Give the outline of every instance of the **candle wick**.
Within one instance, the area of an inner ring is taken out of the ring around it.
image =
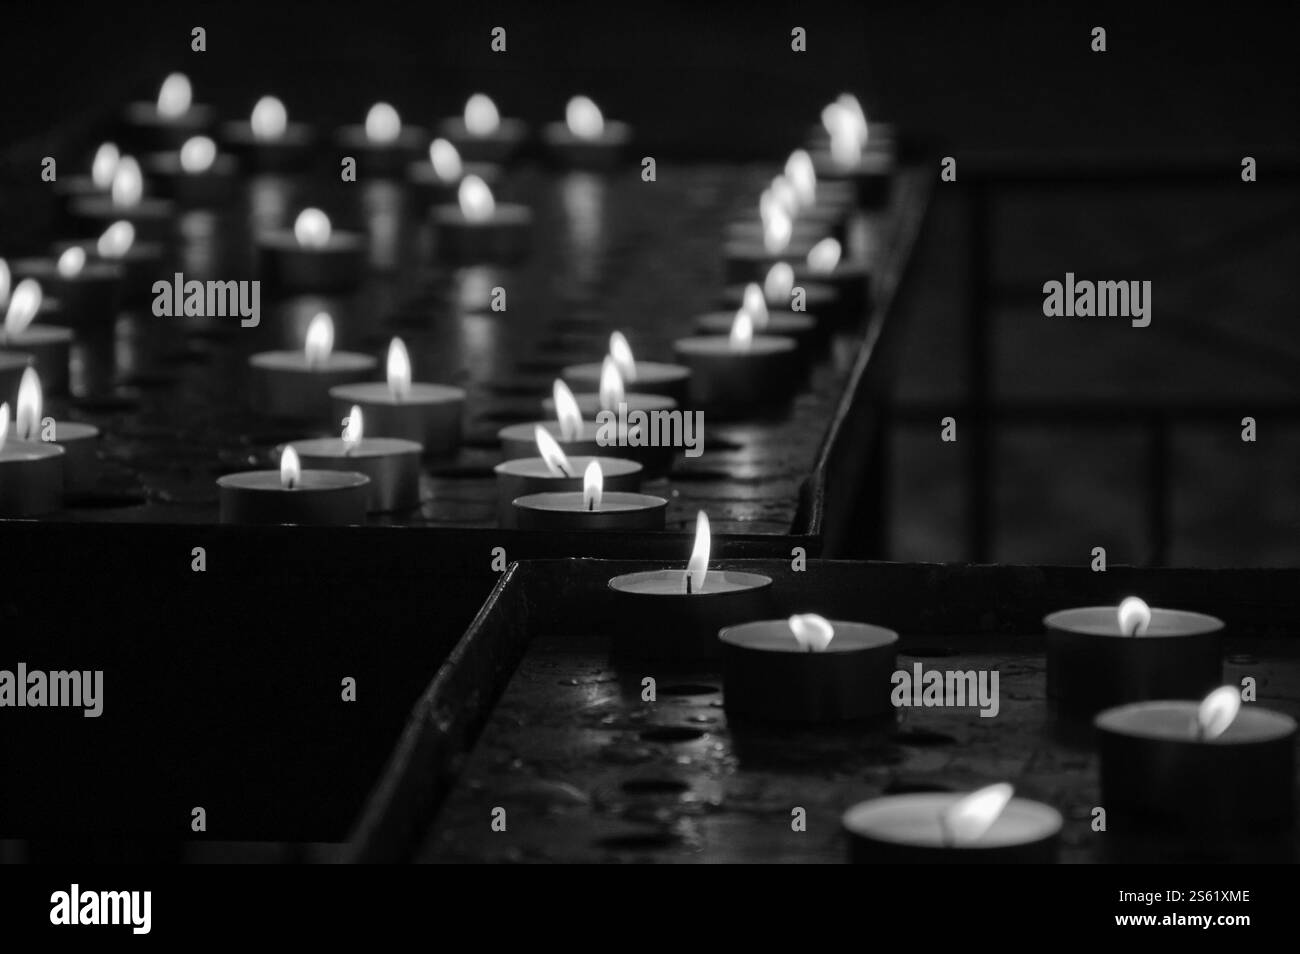
[[[686,574],[685,584],[686,586],[686,594],[689,595],[692,593],[692,573],[688,570]]]
[[[562,472],[566,477],[575,477],[576,475],[568,465],[567,462],[559,465]]]

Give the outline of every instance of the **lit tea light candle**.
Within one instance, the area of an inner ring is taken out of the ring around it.
[[[858,205],[867,208],[877,208],[886,204],[895,167],[892,150],[868,149],[871,133],[865,117],[855,99],[851,106],[842,100],[828,105],[822,112],[823,125],[827,134],[827,146],[812,153],[813,164],[819,179],[851,182],[856,189]]]
[[[513,502],[518,530],[534,530],[561,531],[664,530],[667,500],[657,496],[633,492],[604,490],[601,463],[593,459],[584,470],[582,490],[538,493],[518,497]]]
[[[502,118],[494,101],[485,94],[477,93],[468,98],[461,117],[448,118],[440,124],[439,135],[454,144],[466,161],[499,164],[508,163],[527,136],[527,127],[522,120],[510,118]]]
[[[335,230],[327,214],[316,208],[305,208],[298,214],[292,230],[274,230],[259,236],[258,243],[263,275],[279,287],[294,290],[343,290],[353,288],[360,283],[363,276],[366,246],[364,237],[359,233]]]
[[[292,446],[286,446],[282,453],[278,470],[247,471],[223,476],[217,479],[220,522],[228,524],[295,524],[350,525],[365,523],[370,479],[360,472],[319,469],[303,469],[297,453]]]
[[[454,452],[460,445],[466,392],[460,388],[439,384],[412,382],[412,370],[408,352],[401,338],[392,338],[387,355],[386,381],[345,384],[330,389],[330,396],[337,416],[354,404],[365,412],[368,431],[378,436],[398,437],[421,444],[427,456],[439,456]]]
[[[227,146],[247,167],[264,172],[282,172],[298,170],[309,163],[315,138],[311,125],[301,122],[291,121],[285,104],[278,97],[266,95],[257,100],[247,121],[229,122],[222,127],[222,137]]]
[[[15,518],[36,516],[57,511],[62,507],[64,449],[56,444],[18,440],[11,432],[10,407],[9,402],[0,402],[0,517]]]
[[[667,395],[651,394],[638,391],[628,392],[618,364],[610,354],[603,359],[599,388],[596,392],[575,392],[573,395],[584,417],[593,417],[603,410],[618,413],[621,406],[625,412],[638,411],[674,410],[678,405],[675,399]],[[555,413],[555,400],[551,397],[543,400],[543,412],[548,415]]]
[[[674,399],[680,404],[688,399],[691,370],[680,364],[636,360],[626,336],[615,330],[610,337],[609,354],[627,385],[634,385],[639,393],[661,394]],[[569,385],[583,392],[598,392],[605,365],[603,361],[568,366],[562,369],[561,376]]]
[[[847,122],[864,151],[871,151],[895,156],[897,149],[897,131],[892,124],[875,120],[868,123],[865,111],[857,97],[847,92],[839,95],[828,107],[833,105],[839,110],[846,111],[847,116],[824,107],[816,124],[810,125],[807,140],[810,151],[826,151],[831,143],[831,129]]]
[[[303,349],[299,351],[277,351],[257,353],[249,358],[251,407],[274,417],[326,420],[332,416],[330,390],[337,386],[363,381],[373,373],[378,361],[369,355],[334,350],[334,325],[329,313],[321,312],[312,319],[307,330]]]
[[[806,348],[814,343],[818,335],[818,324],[816,318],[805,312],[769,309],[762,287],[755,281],[744,286],[741,309],[749,316],[754,332],[761,335],[772,335],[790,337],[801,346]],[[710,312],[696,318],[696,328],[702,335],[729,335],[736,321],[736,310],[728,312]]]
[[[170,238],[175,205],[168,200],[146,195],[143,174],[139,163],[133,156],[121,156],[114,169],[112,185],[106,194],[99,193],[73,198],[69,205],[69,214],[77,222],[96,231],[115,221],[128,221],[141,238],[154,240]]]
[[[735,236],[725,239],[723,246],[726,282],[761,281],[768,270],[777,262],[805,256],[825,230],[804,231],[796,236],[794,221],[788,209],[769,199],[764,202],[760,234]]]
[[[722,648],[717,633],[730,625],[771,616],[771,578],[755,573],[709,569],[711,533],[707,515],[702,510],[697,516],[694,547],[686,569],[667,569],[638,572],[614,577],[608,584],[618,609],[613,655],[633,659],[648,658],[686,662],[717,658]]]
[[[413,162],[408,168],[407,178],[415,186],[425,191],[434,202],[449,202],[457,200],[459,185],[466,175],[475,175],[493,189],[500,178],[500,167],[484,163],[467,163],[463,161],[458,150],[450,141],[442,138],[435,138],[429,147],[428,154],[424,160]]]
[[[788,336],[754,334],[753,319],[743,308],[735,314],[729,334],[690,337],[676,340],[673,350],[679,361],[691,370],[691,404],[717,413],[742,414],[757,409],[778,406],[791,400],[799,384],[803,366],[797,355],[797,343]]]
[[[1140,599],[1130,596],[1117,607],[1086,607],[1059,611],[1046,616],[1047,696],[1064,714],[1091,715],[1101,709],[1125,703],[1148,699],[1199,697],[1221,681],[1221,620],[1197,613],[1150,608]]]
[[[295,441],[288,445],[296,452],[302,466],[309,469],[340,471],[364,474],[369,479],[366,508],[368,512],[393,512],[413,509],[419,506],[420,457],[423,449],[419,442],[391,437],[373,437],[366,434],[366,414],[359,406],[353,406],[349,411],[340,438],[321,438]]]
[[[1294,819],[1296,720],[1285,714],[1253,705],[1242,706],[1240,687],[1222,686],[1199,701],[1166,699],[1131,703],[1102,711],[1094,720],[1100,764],[1101,803],[1120,830],[1178,829],[1195,832],[1288,829]]]
[[[828,620],[816,614],[799,614],[784,620],[767,620],[743,623],[723,629],[718,636],[721,642],[724,700],[728,718],[807,724],[873,719],[893,712],[890,698],[898,638],[894,631],[862,623]]]
[[[120,264],[91,258],[82,245],[64,246],[55,256],[14,260],[11,272],[21,278],[30,278],[38,282],[42,289],[49,289],[60,305],[46,317],[51,322],[77,328],[111,329],[113,319],[116,314],[124,272]]]
[[[791,248],[804,255],[812,243],[829,234],[843,237],[844,223],[849,214],[842,208],[818,204],[812,194],[802,192],[784,173],[775,178],[759,197],[758,216],[743,216],[728,223],[724,234],[727,239],[761,241],[771,226],[771,220],[778,211],[790,220]],[[805,195],[809,204],[804,204]]]
[[[158,278],[166,256],[164,246],[157,241],[137,241],[134,227],[128,220],[111,223],[98,238],[73,242],[55,243],[53,251],[64,268],[71,269],[80,258],[78,252],[85,256],[85,268],[105,266],[116,269],[120,276],[119,295],[123,301],[132,301],[153,297],[152,286]],[[76,295],[71,295],[72,301],[76,302]]]
[[[870,269],[865,261],[845,259],[842,244],[835,239],[828,237],[814,245],[802,261],[796,263],[794,267],[795,279],[800,285],[821,284],[832,288],[842,308],[856,317],[862,317],[870,303]]]
[[[543,139],[547,148],[561,165],[570,168],[604,170],[609,169],[617,163],[631,139],[631,128],[627,123],[606,119],[597,104],[584,94],[570,99],[566,106],[564,122],[550,122],[543,128]]]
[[[388,102],[376,102],[368,111],[363,124],[343,126],[338,133],[338,141],[341,148],[356,158],[359,176],[394,177],[401,175],[412,160],[419,156],[428,140],[428,132],[421,128],[404,124],[397,110]]]
[[[435,205],[430,214],[436,249],[440,258],[454,262],[511,262],[522,258],[529,249],[533,214],[526,206],[513,203],[497,204],[487,183],[477,175],[466,175],[457,186],[458,205]]]
[[[236,189],[237,162],[232,155],[219,153],[216,142],[209,137],[200,135],[186,140],[178,151],[155,154],[148,159],[149,171],[162,182],[169,196],[185,207],[194,207],[222,205],[230,200]]]
[[[117,164],[121,157],[121,150],[115,142],[106,141],[97,146],[90,163],[89,172],[62,176],[53,184],[58,195],[74,197],[98,194],[107,194],[110,189]]]
[[[512,502],[517,498],[535,494],[578,491],[582,489],[586,468],[594,462],[600,464],[605,490],[637,492],[641,488],[643,469],[638,462],[621,458],[582,456],[568,457],[545,428],[536,424],[534,433],[538,456],[507,460],[496,466],[498,509],[498,521],[503,528],[517,528],[516,511]]]
[[[507,425],[498,432],[503,457],[508,460],[531,456],[536,445],[536,431],[539,427],[548,433],[568,456],[602,456],[603,448],[598,439],[599,427],[595,422],[585,420],[572,391],[560,380],[553,384],[554,420]]]
[[[825,314],[835,314],[837,307],[837,293],[832,286],[817,282],[796,283],[794,269],[788,261],[773,263],[764,276],[761,285],[763,299],[769,311],[793,311],[795,304],[799,306],[795,313],[813,315],[815,320]],[[747,291],[751,282],[727,285],[720,296],[719,303],[733,315],[735,310],[745,304]]]
[[[32,323],[42,308],[43,296],[41,286],[36,280],[28,278],[17,283],[6,299],[0,296],[0,307],[4,308],[4,319],[0,329],[0,354],[15,352],[28,356],[51,392],[59,394],[67,394],[69,381],[69,359],[73,333],[70,329],[51,325]],[[5,265],[6,279],[9,270]],[[0,292],[5,290],[0,284]]]
[[[18,441],[32,443],[50,443],[63,447],[63,493],[71,495],[89,493],[99,479],[100,467],[97,451],[100,432],[98,428],[87,423],[57,420],[43,416],[44,404],[41,380],[35,368],[26,368],[19,386],[13,427],[11,432]]]
[[[168,75],[161,84],[155,102],[131,102],[126,109],[126,121],[130,140],[137,146],[152,150],[175,150],[188,138],[205,132],[212,124],[213,112],[209,107],[194,103],[192,86],[186,74],[177,72]]]
[[[793,151],[788,158],[783,169],[783,175],[793,189],[798,215],[824,218],[829,221],[838,221],[850,214],[857,193],[849,184],[842,182],[821,182],[817,177],[813,160],[807,150],[799,149]]]
[[[969,793],[922,793],[888,796],[856,804],[843,815],[842,826],[848,835],[852,863],[1054,863],[1063,821],[1059,812],[1046,804],[1016,797],[1010,784],[1000,783]]]

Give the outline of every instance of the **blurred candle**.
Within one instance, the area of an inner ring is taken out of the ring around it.
[[[333,350],[334,330],[332,318],[322,311],[311,320],[302,351],[274,351],[254,354],[249,359],[251,380],[250,399],[253,409],[275,417],[328,420],[332,417],[329,391],[333,387],[363,380],[373,372],[377,362],[369,355]]]
[[[310,162],[315,136],[311,126],[301,122],[291,122],[285,104],[275,96],[268,95],[260,97],[253,107],[248,120],[225,123],[222,128],[223,139],[229,149],[246,167],[263,172],[286,172],[300,169]]]
[[[43,295],[40,283],[29,278],[19,282],[8,296],[7,303],[0,299],[0,305],[5,307],[3,325],[0,325],[0,355],[9,352],[27,355],[52,393],[62,394],[67,393],[69,381],[69,360],[73,334],[68,328],[32,323],[42,307]]]
[[[584,95],[572,97],[566,106],[564,122],[549,122],[543,129],[543,139],[548,150],[560,165],[567,168],[606,170],[617,164],[631,138],[631,127],[623,122],[605,119],[595,101]]]
[[[351,289],[360,283],[364,273],[366,243],[361,235],[355,232],[335,230],[328,216],[321,209],[305,208],[298,214],[292,230],[271,230],[258,238],[261,272],[268,281],[283,289],[330,291]]]
[[[501,117],[495,103],[486,94],[474,93],[466,102],[462,116],[445,119],[439,126],[439,135],[452,143],[465,161],[501,164],[511,159],[527,135],[527,127],[521,120]]]
[[[457,192],[458,204],[434,206],[430,215],[438,258],[453,262],[512,262],[521,259],[528,251],[531,239],[532,213],[527,207],[517,204],[496,202],[489,186],[479,176],[467,175],[459,183]]]
[[[338,145],[357,160],[357,176],[397,177],[401,175],[412,160],[422,152],[428,135],[424,129],[404,124],[397,110],[389,103],[377,102],[369,108],[363,124],[343,126],[337,133]]]

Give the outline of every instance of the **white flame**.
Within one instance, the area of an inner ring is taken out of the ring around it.
[[[625,382],[634,382],[637,377],[636,363],[628,340],[621,331],[615,331],[610,334],[609,345],[609,354],[613,359],[618,368],[620,374]]]
[[[8,438],[9,426],[9,406],[7,402],[0,402],[0,451],[3,451]]]
[[[196,174],[205,172],[210,169],[216,159],[217,149],[215,142],[211,138],[204,136],[198,136],[189,138],[182,146],[180,152],[180,164],[183,171],[188,174]]]
[[[96,245],[97,254],[102,258],[115,260],[123,258],[130,250],[135,241],[135,229],[131,222],[124,220],[112,223],[97,240]]]
[[[535,440],[539,454],[550,474],[555,477],[565,476],[570,477],[574,476],[566,454],[548,431],[543,427],[539,425],[534,428]]]
[[[836,100],[837,104],[847,111],[852,120],[853,125],[862,144],[866,145],[869,138],[869,129],[866,115],[858,99],[850,93],[842,93]]]
[[[754,330],[761,330],[767,327],[770,317],[763,291],[757,283],[748,283],[744,289],[741,309],[750,315]]]
[[[800,648],[810,652],[824,652],[834,637],[833,625],[821,615],[811,614],[796,614],[789,617],[788,624],[793,635]]]
[[[11,286],[11,275],[9,267],[4,259],[0,257],[0,307],[4,307],[8,303]]]
[[[733,321],[729,336],[729,348],[734,351],[748,351],[752,345],[752,341],[754,333],[753,322],[749,313],[743,309],[738,310]]]
[[[599,386],[599,404],[602,409],[612,411],[616,410],[619,404],[625,402],[625,389],[623,380],[616,362],[611,355],[607,355],[602,362]]]
[[[1128,636],[1140,636],[1145,635],[1151,621],[1151,613],[1147,604],[1140,598],[1132,596],[1124,599],[1118,607],[1117,617],[1120,634]]]
[[[256,103],[251,113],[250,124],[254,138],[263,141],[280,139],[286,132],[288,121],[287,110],[283,102],[274,96],[267,95],[260,98]]]
[[[458,202],[463,215],[469,222],[485,222],[493,217],[495,210],[495,201],[490,189],[483,179],[475,175],[466,175],[461,181],[458,188]]]
[[[296,218],[293,229],[295,238],[299,245],[305,248],[323,248],[330,242],[332,228],[328,215],[318,208],[309,207],[303,209]]]
[[[4,331],[7,336],[21,333],[26,330],[41,308],[43,294],[39,283],[34,279],[29,278],[21,281],[14,288],[9,300],[8,307],[4,320]]]
[[[397,336],[391,340],[387,355],[386,373],[389,390],[394,399],[400,401],[406,400],[410,396],[412,372],[410,358],[404,342]]]
[[[285,446],[280,461],[280,477],[282,489],[295,489],[301,481],[301,465],[299,456],[293,446]]]
[[[827,237],[818,242],[809,250],[806,260],[809,270],[816,274],[831,274],[839,264],[842,254],[842,248],[838,240],[832,237]]]
[[[1198,739],[1204,741],[1216,739],[1230,727],[1241,709],[1241,692],[1237,687],[1229,685],[1217,688],[1208,694],[1198,706],[1196,721]]]
[[[592,140],[600,138],[604,131],[604,118],[597,104],[587,96],[579,95],[570,99],[566,107],[566,123],[569,130],[574,136],[581,139]]]
[[[585,469],[583,485],[583,501],[585,510],[594,511],[599,509],[602,501],[603,493],[603,473],[598,460],[592,460]]]
[[[28,366],[23,373],[17,394],[15,421],[15,433],[18,440],[34,441],[39,439],[40,425],[43,407],[43,397],[41,383],[36,369]]]
[[[160,116],[167,119],[178,119],[189,111],[192,100],[192,87],[186,75],[181,73],[172,73],[166,77],[160,88],[157,100],[157,111]]]
[[[941,817],[941,826],[950,845],[972,844],[980,840],[992,827],[1005,809],[1015,791],[1009,783],[998,783],[980,789],[960,799],[944,811]]]
[[[779,302],[788,300],[793,292],[795,277],[793,268],[788,262],[778,262],[771,266],[764,280],[764,293],[766,301]]]
[[[320,312],[315,315],[309,323],[304,342],[304,351],[306,363],[309,368],[315,368],[327,363],[333,350],[335,334],[332,318],[327,312]]]
[[[562,439],[566,441],[575,441],[580,437],[583,426],[583,421],[580,409],[570,388],[561,379],[556,379],[553,384],[553,401]]]
[[[87,257],[84,249],[79,246],[71,246],[63,251],[56,262],[56,270],[60,277],[67,279],[74,279],[81,274],[85,266]]]
[[[110,195],[113,206],[120,208],[129,208],[138,205],[143,195],[143,177],[137,160],[130,156],[122,156],[115,169],[110,190]]]
[[[791,182],[782,174],[772,179],[767,191],[771,196],[775,204],[789,215],[794,216],[799,211],[800,203],[797,191]]]
[[[357,405],[352,404],[341,435],[341,439],[347,452],[354,451],[363,440],[364,432],[364,420],[361,408]]]
[[[92,182],[95,188],[104,191],[111,188],[116,168],[121,156],[118,146],[111,142],[105,142],[98,147],[92,161],[91,174]]]
[[[770,254],[775,255],[783,252],[788,248],[793,232],[793,223],[788,213],[775,202],[768,204],[766,212],[763,216],[763,242],[765,250]]]
[[[429,158],[435,173],[439,179],[448,182],[459,181],[463,175],[463,165],[459,153],[451,142],[442,138],[435,138],[431,144],[429,150]]]
[[[784,177],[790,184],[800,207],[806,207],[815,204],[817,179],[813,163],[809,154],[803,149],[793,151],[788,158],[783,171]]]
[[[711,546],[711,531],[707,514],[702,510],[697,513],[697,521],[694,545],[685,576],[685,588],[687,593],[703,593],[706,580]]]
[[[372,143],[382,145],[394,143],[401,134],[402,124],[399,113],[393,106],[385,102],[377,102],[368,110],[364,124],[364,130],[367,140]]]
[[[500,117],[497,107],[490,97],[481,93],[477,93],[470,96],[466,103],[463,116],[466,130],[470,136],[481,137],[492,135],[498,130],[500,123]]]

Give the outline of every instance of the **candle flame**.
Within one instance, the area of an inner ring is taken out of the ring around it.
[[[0,451],[3,451],[8,438],[9,426],[9,406],[7,402],[0,402]]]
[[[594,511],[599,509],[602,501],[603,493],[603,472],[598,460],[592,460],[585,469],[583,483],[583,501],[585,510]]]
[[[790,183],[800,208],[815,204],[817,179],[813,163],[809,154],[803,149],[793,151],[788,158],[783,171],[785,179]]]
[[[56,270],[60,277],[67,279],[75,279],[83,271],[87,258],[85,250],[79,246],[71,246],[61,253],[56,264]]]
[[[309,368],[320,367],[327,362],[333,350],[335,334],[332,318],[327,312],[320,312],[315,315],[310,322],[305,336],[304,349],[306,363]]]
[[[800,203],[796,189],[790,181],[783,175],[778,175],[771,180],[768,190],[776,206],[780,208],[791,216],[796,215],[800,207]]]
[[[763,288],[766,301],[775,302],[788,301],[793,292],[795,277],[793,268],[788,262],[779,262],[772,265],[765,276]]]
[[[130,156],[122,156],[117,164],[110,189],[110,195],[113,206],[119,208],[130,208],[138,205],[143,195],[143,177],[137,160]]]
[[[188,174],[196,174],[205,172],[211,168],[216,158],[217,150],[216,143],[210,138],[203,135],[189,138],[182,146],[180,152],[180,164],[183,171]]]
[[[120,151],[116,144],[109,142],[105,142],[98,147],[92,161],[91,174],[92,183],[97,190],[106,191],[111,188],[117,165],[121,157]]]
[[[856,165],[861,159],[862,151],[868,141],[868,129],[865,116],[856,98],[844,93],[837,101],[826,106],[822,112],[822,122],[830,138],[830,151],[832,159],[838,166],[845,167]]]
[[[412,372],[410,358],[404,342],[398,337],[394,337],[391,341],[388,351],[386,372],[388,386],[391,394],[395,400],[403,401],[410,396]]]
[[[442,138],[435,138],[431,144],[429,150],[429,158],[435,173],[440,180],[447,182],[459,181],[463,175],[463,165],[459,153],[451,142]]]
[[[851,93],[842,93],[836,100],[837,104],[847,111],[851,118],[860,140],[864,145],[868,142],[869,132],[867,117],[858,99]]]
[[[253,107],[250,118],[250,125],[254,138],[261,141],[278,140],[285,134],[288,123],[287,109],[282,101],[274,96],[268,95],[260,98]]]
[[[470,96],[465,105],[463,117],[466,130],[470,136],[481,137],[492,135],[498,130],[500,123],[500,116],[497,108],[492,99],[485,94],[477,93]]]
[[[2,258],[0,258],[0,307],[6,306],[9,300],[11,285],[11,273],[7,262]]]
[[[105,230],[97,240],[96,247],[97,253],[101,258],[115,260],[123,258],[129,251],[134,243],[135,237],[135,230],[132,222],[122,220],[113,223]]]
[[[624,383],[617,364],[611,355],[607,355],[602,362],[599,386],[599,404],[603,410],[615,411],[618,405],[625,402],[625,390]]]
[[[280,461],[280,477],[282,489],[295,489],[301,481],[301,465],[298,453],[293,447],[288,445],[284,448]]]
[[[471,174],[464,177],[458,186],[458,202],[463,215],[469,222],[484,222],[492,218],[495,211],[495,201],[490,189],[482,178]]]
[[[783,252],[788,248],[793,232],[793,223],[789,214],[774,201],[767,205],[765,213],[761,212],[763,219],[763,242],[765,250],[770,254],[775,255]]]
[[[604,119],[600,109],[594,101],[585,95],[580,95],[569,99],[566,108],[566,123],[570,132],[577,138],[591,140],[599,139],[604,131]]]
[[[763,291],[757,283],[748,283],[744,289],[741,309],[750,315],[754,330],[761,330],[767,327],[770,317]]]
[[[1221,686],[1209,693],[1198,706],[1196,718],[1197,736],[1200,741],[1208,741],[1218,738],[1229,728],[1236,718],[1241,708],[1241,692],[1236,686]]]
[[[536,443],[540,456],[551,475],[555,477],[572,477],[573,473],[566,454],[548,431],[543,427],[539,425],[534,430]]]
[[[167,119],[176,119],[188,112],[192,102],[192,87],[187,75],[178,72],[168,75],[161,85],[157,99],[157,110],[159,115]]]
[[[613,359],[618,368],[620,374],[625,382],[634,382],[637,377],[636,365],[631,347],[626,337],[619,331],[615,331],[610,334],[609,345],[609,354]]]
[[[809,652],[824,652],[834,637],[833,625],[821,615],[811,614],[796,614],[789,617],[788,625],[799,647]]]
[[[702,510],[697,513],[696,532],[692,554],[688,562],[684,583],[687,594],[704,592],[707,575],[711,544],[711,531],[707,514]]]
[[[6,336],[19,334],[29,327],[41,307],[43,295],[40,285],[35,279],[28,278],[21,281],[15,286],[10,297],[4,320],[4,329]]]
[[[832,237],[827,237],[816,243],[809,251],[806,260],[809,270],[816,274],[831,274],[839,264],[842,254],[842,248],[838,240]]]
[[[331,237],[332,229],[331,223],[327,214],[318,208],[310,207],[303,209],[296,218],[293,230],[296,241],[304,248],[321,248],[327,245]]]
[[[39,439],[40,428],[43,406],[42,386],[36,368],[29,367],[24,370],[18,387],[14,428],[17,439],[27,441],[34,441]]]
[[[341,438],[348,452],[354,451],[362,441],[364,434],[364,420],[361,408],[357,405],[352,405],[342,431]]]
[[[733,321],[729,336],[729,347],[734,351],[748,351],[752,345],[752,341],[754,333],[753,320],[748,312],[743,308],[738,310]]]
[[[383,145],[395,142],[401,134],[402,124],[399,113],[392,105],[385,102],[377,102],[368,109],[364,124],[365,137],[370,143]]]
[[[1131,636],[1140,636],[1145,635],[1151,621],[1151,613],[1147,604],[1140,598],[1132,596],[1124,599],[1118,607],[1117,615],[1119,630],[1122,635]]]
[[[1014,790],[1009,783],[998,783],[977,790],[960,799],[944,811],[941,817],[941,825],[949,845],[971,844],[980,840],[992,827],[1003,812],[1012,797]]]
[[[556,379],[553,384],[553,401],[562,441],[576,441],[581,435],[583,424],[581,412],[572,392],[568,386],[560,379]]]

